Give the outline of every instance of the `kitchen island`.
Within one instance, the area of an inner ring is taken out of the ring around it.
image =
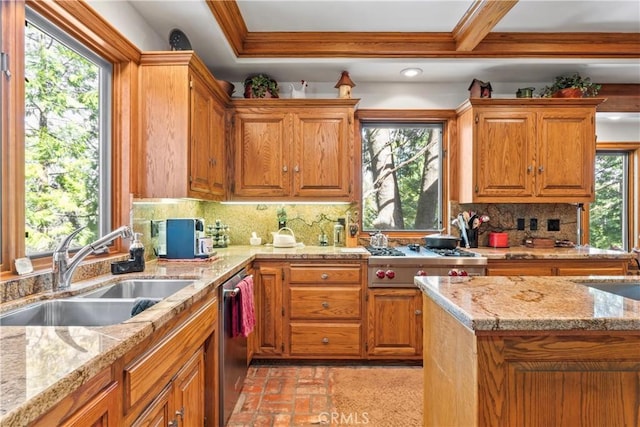
[[[508,277],[416,277],[415,282],[423,292],[425,392],[424,396],[425,426],[461,425],[468,426],[523,426],[527,425],[582,426],[606,426],[639,425],[640,418],[640,302],[586,286],[590,283],[639,284],[640,276],[570,278],[512,276]]]

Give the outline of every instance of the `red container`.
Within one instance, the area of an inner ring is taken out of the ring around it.
[[[489,235],[489,246],[491,247],[500,248],[504,248],[509,246],[508,239],[508,235],[507,233],[495,232],[490,232]]]

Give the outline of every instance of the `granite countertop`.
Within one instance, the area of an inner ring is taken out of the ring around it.
[[[216,260],[200,261],[160,261],[148,262],[144,272],[114,276],[109,274],[73,283],[69,290],[56,293],[48,291],[0,304],[0,313],[39,300],[72,296],[116,281],[138,277],[143,278],[180,278],[195,279],[194,283],[156,304],[135,317],[120,324],[100,327],[30,327],[0,326],[0,425],[26,425],[51,408],[55,404],[145,339],[173,317],[210,293],[218,285],[255,259],[303,260],[308,259],[360,260],[368,258],[368,252],[362,248],[309,247],[275,248],[262,245],[258,247],[246,246],[234,246],[217,250]]]
[[[473,277],[416,277],[415,282],[424,293],[463,324],[476,332],[493,331],[587,330],[592,331],[625,330],[640,331],[640,302],[586,286],[583,283],[636,284],[640,286],[640,276],[593,276],[565,278],[552,276],[543,277],[523,276],[501,277],[485,276]]]
[[[586,246],[570,248],[561,248],[557,247],[551,248],[531,248],[524,246],[515,246],[506,248],[495,248],[489,247],[473,248],[467,249],[489,259],[525,260],[540,259],[583,259],[587,258],[594,259],[631,259],[635,257],[633,253],[621,251],[607,250],[599,249]]]

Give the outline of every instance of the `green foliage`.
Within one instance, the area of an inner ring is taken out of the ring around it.
[[[251,92],[254,98],[264,98],[267,91],[274,97],[277,98],[278,96],[279,90],[277,82],[270,77],[264,74],[256,74],[258,75],[251,76],[245,79],[244,84],[246,95],[246,90],[249,85],[251,88]]]
[[[26,28],[25,47],[25,198],[27,239],[26,244],[28,254],[47,252],[53,249],[61,237],[82,226],[88,226],[73,242],[77,245],[83,245],[95,239],[98,233],[99,185],[99,116],[98,67],[29,24]]]
[[[590,245],[602,249],[623,248],[623,235],[624,183],[624,170],[623,165],[624,157],[620,155],[605,155],[599,154],[596,158],[596,201],[590,205]]]
[[[577,72],[571,75],[557,76],[553,84],[542,89],[540,92],[540,97],[550,97],[559,90],[569,88],[575,88],[580,89],[583,95],[588,97],[597,95],[597,94],[601,87],[601,85],[593,83],[589,77],[584,78]]]

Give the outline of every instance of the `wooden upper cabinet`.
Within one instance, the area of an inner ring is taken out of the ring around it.
[[[354,167],[354,108],[359,100],[347,99],[328,100],[310,99],[283,100],[279,99],[244,99],[234,101],[232,144],[235,181],[231,185],[231,199],[272,198],[285,200],[300,199],[329,199],[339,201],[350,201],[353,193]]]
[[[603,99],[592,98],[570,99],[533,99],[472,99],[467,101],[458,109],[459,145],[459,203],[481,202],[514,203],[544,202],[583,203],[594,200],[595,149],[595,108]]]
[[[192,52],[151,52],[142,54],[140,68],[140,96],[141,150],[145,164],[132,168],[137,175],[138,187],[135,192],[136,197],[163,198],[177,198],[188,197],[220,201],[225,196],[225,142],[226,138],[225,121],[225,104],[228,98],[201,60]]]

